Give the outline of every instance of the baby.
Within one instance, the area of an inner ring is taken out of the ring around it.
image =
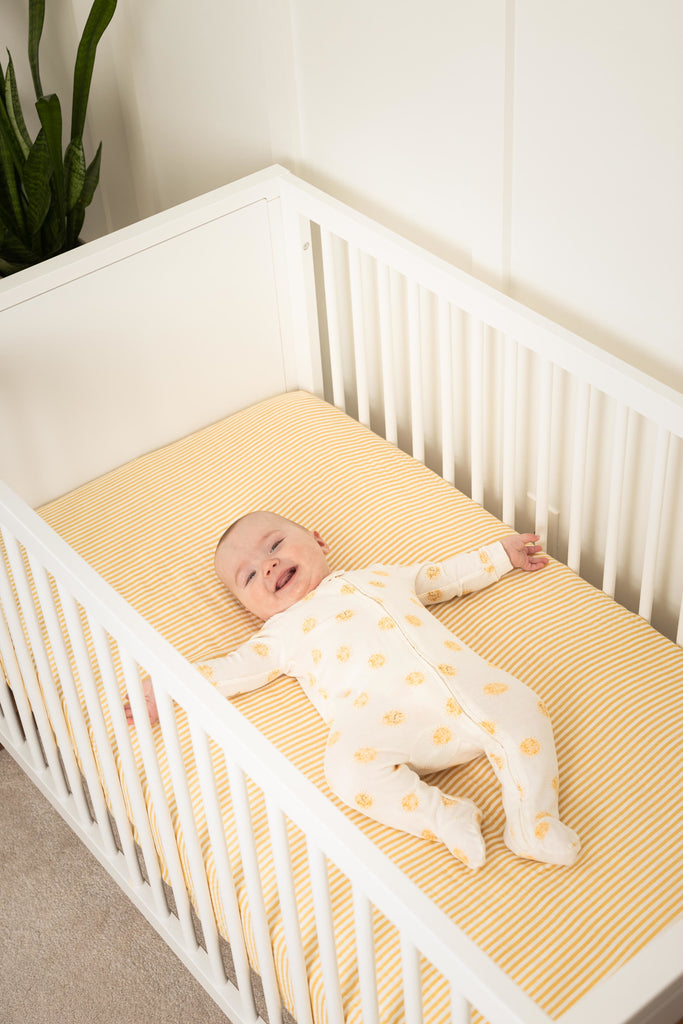
[[[476,551],[457,554],[443,561],[407,566],[379,566],[357,571],[331,571],[325,559],[329,549],[320,535],[269,511],[256,511],[236,521],[221,538],[214,557],[217,575],[243,606],[265,623],[258,633],[232,653],[197,665],[227,698],[256,689],[285,674],[295,677],[330,728],[324,768],[329,785],[343,802],[384,824],[446,845],[453,855],[470,868],[479,868],[486,860],[478,807],[469,799],[448,796],[419,776],[487,755],[500,783],[506,819],[504,841],[516,855],[552,864],[571,865],[581,848],[576,834],[558,819],[558,770],[550,718],[541,700],[515,677],[486,663],[423,607],[483,588],[514,568],[535,571],[547,564],[533,534],[511,535]]]

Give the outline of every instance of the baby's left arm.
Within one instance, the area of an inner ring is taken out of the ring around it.
[[[531,534],[513,534],[476,550],[458,553],[440,562],[427,563],[420,567],[415,580],[415,589],[418,597],[426,605],[444,601],[483,589],[490,585],[515,568],[532,571],[542,568],[549,561],[545,556],[537,554],[542,550],[536,543],[538,536]]]

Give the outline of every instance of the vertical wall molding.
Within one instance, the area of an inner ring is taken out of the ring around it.
[[[501,279],[498,287],[509,293],[511,283],[512,259],[514,146],[515,138],[514,126],[515,115],[516,45],[517,35],[516,0],[506,0],[505,21],[505,66],[504,101],[503,182],[501,242]]]
[[[291,0],[257,0],[261,26],[263,71],[266,84],[270,144],[273,162],[284,164],[294,173],[301,174],[303,161],[303,144],[300,89],[293,29],[293,13]]]
[[[508,290],[511,270],[512,202],[512,181],[514,154],[515,90],[516,60],[516,0],[500,0],[497,5],[489,7],[487,17],[482,19],[480,30],[488,36],[489,47],[482,46],[482,52],[488,53],[488,63],[481,71],[490,92],[491,120],[481,126],[477,152],[473,159],[474,189],[477,207],[473,212],[471,227],[472,251],[472,273],[497,288]]]

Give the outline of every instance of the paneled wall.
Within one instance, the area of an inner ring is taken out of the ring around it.
[[[683,388],[683,191],[683,61],[683,7],[678,0],[575,0],[570,5],[554,0],[306,0],[121,0],[96,64],[89,125],[93,144],[104,138],[103,187],[85,225],[92,237],[277,161],[563,323],[678,388]],[[62,0],[48,11],[53,22],[63,14],[45,56],[65,75],[91,0]],[[3,11],[16,59],[21,16]]]

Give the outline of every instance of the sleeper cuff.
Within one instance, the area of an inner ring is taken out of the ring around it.
[[[499,578],[513,570],[513,566],[501,542],[498,541],[484,548],[488,553],[497,575]]]

